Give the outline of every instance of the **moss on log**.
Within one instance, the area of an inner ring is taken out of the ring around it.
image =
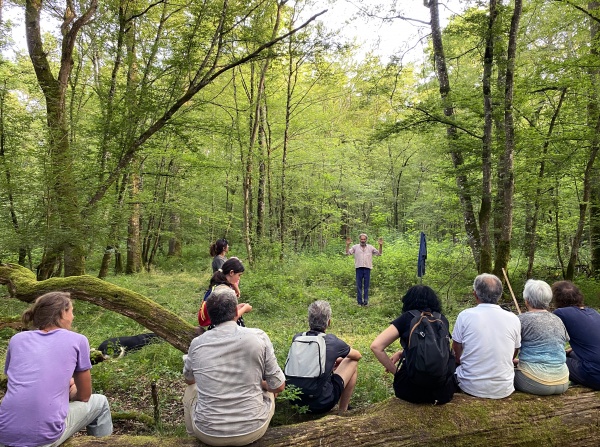
[[[195,336],[195,327],[145,296],[88,275],[62,278],[52,278],[42,281],[37,281],[35,274],[26,268],[15,264],[0,264],[0,283],[7,286],[10,296],[25,302],[31,302],[44,293],[55,291],[69,292],[72,298],[92,303],[131,318],[140,324],[158,335],[173,346],[183,352],[187,352],[190,342]]]
[[[480,399],[458,394],[452,402],[443,406],[414,405],[393,398],[360,411],[355,411],[344,417],[329,415],[319,419],[294,425],[270,428],[264,437],[251,446],[260,447],[391,446],[481,446],[485,447],[508,446],[598,446],[600,438],[600,394],[585,388],[573,387],[561,396],[540,397],[519,393],[503,400],[492,400]],[[115,436],[108,438],[79,437],[69,441],[68,447],[133,446],[160,447],[167,446],[196,446],[201,444],[192,438],[174,438],[122,436]]]

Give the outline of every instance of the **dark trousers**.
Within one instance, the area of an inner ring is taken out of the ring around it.
[[[588,374],[583,368],[580,358],[576,355],[574,351],[571,351],[566,360],[567,365],[569,370],[569,378],[572,382],[591,388],[595,390],[600,390],[600,381],[593,377]]]
[[[367,304],[369,299],[368,294],[370,282],[370,277],[371,269],[363,267],[359,267],[361,268],[356,268],[356,279],[357,299],[358,305]],[[364,295],[362,294],[364,290]]]

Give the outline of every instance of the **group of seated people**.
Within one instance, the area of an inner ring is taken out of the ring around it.
[[[478,397],[497,399],[506,397],[516,390],[541,395],[565,393],[570,381],[600,391],[600,314],[584,305],[582,294],[572,282],[560,281],[550,286],[543,281],[528,280],[523,291],[527,312],[517,316],[497,304],[503,292],[501,280],[490,274],[481,274],[474,279],[473,292],[477,305],[459,313],[451,335],[453,343],[446,342],[447,352],[444,378],[433,383],[415,382],[406,365],[411,360],[408,348],[416,313],[432,315],[448,330],[449,325],[435,292],[427,285],[412,286],[402,299],[402,313],[371,343],[371,350],[387,372],[394,375],[393,386],[397,398],[416,403],[445,404],[458,392]],[[39,297],[23,316],[24,323],[32,323],[36,330],[19,333],[10,340],[5,365],[9,388],[0,405],[0,446],[58,446],[74,433],[84,428],[93,436],[105,436],[113,432],[107,398],[91,393],[89,344],[84,336],[71,331],[73,308],[68,293],[52,292]],[[206,310],[211,322],[211,329],[194,338],[184,359],[183,374],[187,386],[183,400],[185,425],[188,433],[209,446],[248,445],[264,436],[275,410],[275,398],[290,382],[279,365],[270,339],[264,331],[238,324],[241,310],[235,289],[227,283],[214,286],[206,300]],[[327,331],[331,324],[331,305],[319,299],[308,306],[308,331],[296,334],[293,339],[321,338],[324,343],[324,361],[315,392],[301,393],[298,405],[306,406],[311,413],[326,413],[336,408],[342,414],[347,411],[356,384],[361,353]],[[386,351],[398,339],[402,348],[390,356]],[[556,310],[550,313],[549,306],[553,298]],[[224,276],[236,272],[225,270]],[[571,347],[565,351],[567,341]]]

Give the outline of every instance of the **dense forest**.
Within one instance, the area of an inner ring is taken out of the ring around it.
[[[571,279],[578,270],[596,276],[600,270],[600,174],[597,157],[600,140],[600,2],[568,0],[462,1],[461,10],[442,27],[438,0],[425,0],[415,6],[429,11],[429,23],[419,22],[425,52],[421,58],[405,58],[401,53],[387,60],[372,53],[358,59],[358,49],[324,26],[328,14],[314,2],[278,0],[179,2],[168,0],[71,1],[0,1],[0,186],[0,260],[14,262],[36,270],[38,279],[84,274],[91,261],[102,278],[110,271],[132,273],[152,268],[158,255],[180,256],[183,247],[225,237],[241,248],[248,263],[261,256],[283,259],[292,252],[322,250],[362,231],[390,240],[423,230],[432,241],[449,241],[469,247],[473,269],[498,273],[517,257],[529,278],[541,264]],[[18,51],[9,37],[12,24],[1,15],[5,8],[25,8],[27,51]],[[392,1],[376,10],[400,29],[412,21],[404,3]],[[56,29],[42,29],[53,22]]]

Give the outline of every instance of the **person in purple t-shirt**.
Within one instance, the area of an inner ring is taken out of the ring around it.
[[[584,297],[578,287],[570,281],[557,281],[552,286],[553,297],[556,309],[553,313],[561,319],[568,333],[570,346],[566,353],[566,361],[569,371],[569,381],[600,391],[600,314],[595,310],[584,306]]]
[[[90,350],[87,338],[71,330],[74,314],[69,292],[50,292],[41,296],[24,312],[22,319],[26,327],[32,323],[35,329],[16,334],[9,341],[4,371],[8,379],[7,393],[0,404],[0,446],[23,447],[33,447],[37,446],[56,447],[85,427],[88,434],[95,436],[109,436],[112,432],[113,426],[108,402],[105,396],[92,393]]]

